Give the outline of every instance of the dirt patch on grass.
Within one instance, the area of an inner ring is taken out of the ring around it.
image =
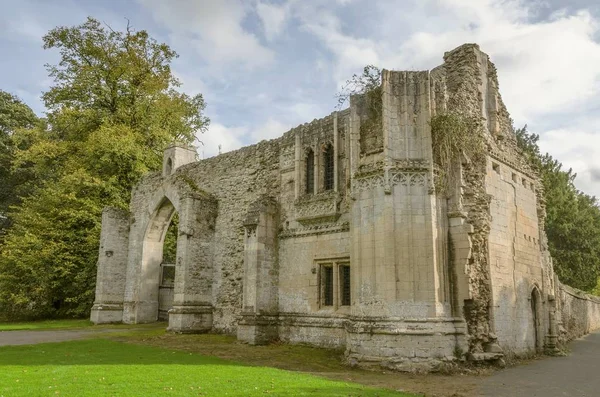
[[[119,335],[111,338],[131,343],[135,343],[213,356],[253,366],[265,366],[300,372],[308,373],[330,379],[347,381],[377,387],[438,397],[473,397],[480,376],[458,373],[450,375],[432,374],[423,375],[385,371],[372,371],[347,367],[342,363],[343,351],[277,343],[265,346],[252,346],[238,342],[234,336],[208,334],[196,335],[184,335],[170,334],[158,331]]]

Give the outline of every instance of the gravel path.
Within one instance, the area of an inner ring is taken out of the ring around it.
[[[600,332],[596,332],[569,344],[570,352],[567,356],[546,358],[498,372],[487,378],[482,379],[477,395],[484,397],[511,397],[515,396],[538,397],[593,397],[600,396]]]

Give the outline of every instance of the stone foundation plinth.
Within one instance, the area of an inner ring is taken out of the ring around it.
[[[158,301],[143,301],[141,302],[125,302],[123,306],[123,322],[127,324],[136,324],[157,322],[158,318],[158,313],[159,305]]]
[[[455,361],[458,352],[466,352],[467,348],[465,320],[450,319],[392,320],[388,318],[369,319],[354,319],[348,322],[346,329],[347,333],[346,359],[349,364],[365,367],[371,367],[375,366],[410,372],[435,370],[441,363]]]
[[[278,329],[277,325],[278,321],[278,317],[269,315],[258,315],[254,313],[242,314],[237,330],[237,337],[240,341],[254,345],[260,345],[269,343],[278,339]]]
[[[284,342],[294,344],[306,344],[320,347],[337,349],[342,348],[346,345],[345,316],[317,315],[294,313],[280,313],[279,318],[279,339]]]
[[[169,310],[169,325],[166,331],[180,333],[203,333],[208,332],[212,329],[213,321],[213,308],[209,305],[177,305]]]
[[[121,323],[123,319],[123,305],[121,304],[99,303],[95,303],[91,310],[90,320],[95,324]]]

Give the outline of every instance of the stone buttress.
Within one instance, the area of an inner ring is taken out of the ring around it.
[[[399,369],[418,366],[420,362],[426,367],[439,358],[451,359],[457,350],[466,349],[464,319],[453,316],[450,299],[446,237],[445,202],[436,196],[433,186],[432,148],[430,122],[432,116],[429,72],[397,72],[384,70],[382,85],[381,124],[382,144],[380,149],[369,147],[370,151],[365,151],[366,134],[378,134],[365,128],[365,118],[378,116],[369,107],[374,107],[362,97],[352,97],[350,139],[353,205],[351,210],[353,302],[347,328],[347,356],[349,361],[361,364],[376,363]]]

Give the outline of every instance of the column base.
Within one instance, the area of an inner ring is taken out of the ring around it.
[[[239,341],[253,345],[265,345],[278,339],[278,319],[277,315],[264,315],[252,313],[243,313],[241,319],[238,324],[237,334],[237,338]]]
[[[158,301],[150,301],[148,302],[124,302],[123,307],[123,322],[127,324],[133,324],[152,323],[158,321],[158,311],[159,305]]]
[[[94,303],[93,308],[92,306],[90,317],[90,321],[96,324],[100,324],[121,323],[123,320],[123,304],[107,303]]]
[[[558,336],[554,335],[547,335],[545,339],[544,352],[544,354],[552,356],[559,356],[564,355],[564,351],[563,353],[558,347]]]
[[[213,324],[213,308],[209,305],[174,305],[172,309],[169,310],[169,325],[166,331],[178,333],[205,333],[211,331]]]

